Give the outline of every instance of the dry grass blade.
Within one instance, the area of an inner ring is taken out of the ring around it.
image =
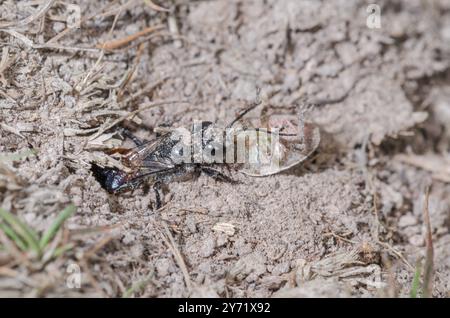
[[[154,275],[154,271],[152,271],[143,279],[135,283],[127,290],[125,292],[122,296],[122,298],[128,298],[132,296],[137,292],[142,291],[145,287],[152,279],[152,278]]]
[[[120,39],[110,41],[100,44],[97,45],[97,47],[103,49],[108,50],[112,50],[124,47],[125,46],[129,43],[143,36],[156,31],[163,29],[165,27],[162,25],[158,25],[153,27],[148,27],[143,30],[139,31],[135,33]]]
[[[144,94],[149,94],[155,89],[161,85],[170,78],[172,77],[170,76],[166,76],[162,78],[153,83],[149,83],[144,87],[136,92],[132,94],[124,100],[123,100],[122,104],[125,105],[133,101]]]
[[[27,47],[35,49],[53,49],[57,50],[78,51],[93,52],[97,52],[102,51],[97,48],[84,47],[68,46],[59,45],[57,44],[47,43],[40,45],[41,44],[36,44],[31,40],[24,35],[14,30],[10,29],[4,29],[0,28],[0,32],[4,32],[9,34],[14,37],[23,42]]]
[[[450,183],[450,160],[442,156],[432,154],[422,155],[407,155],[401,154],[395,156],[394,159],[401,162],[411,165],[424,170],[429,171],[432,175],[434,179],[444,182]]]
[[[24,35],[14,30],[8,29],[1,29],[0,27],[0,31],[7,33],[21,41],[27,46],[30,48],[32,48],[35,46],[34,42]]]
[[[138,48],[137,52],[133,65],[131,69],[127,71],[125,78],[119,86],[119,90],[117,94],[117,99],[120,100],[122,99],[124,93],[126,88],[132,80],[135,74],[141,58],[145,46],[144,43],[141,43]]]
[[[166,233],[163,233],[158,229],[162,238],[164,242],[171,251],[174,256],[175,259],[183,274],[185,281],[185,283],[189,293],[192,291],[192,283],[190,279],[189,273],[183,258],[176,244],[170,231],[165,223],[163,223],[164,231]],[[156,228],[158,228],[157,226],[156,224]]]
[[[407,261],[407,259],[403,256],[401,252],[398,251],[393,247],[389,244],[378,240],[377,243],[388,250],[390,252],[396,257],[402,261],[411,271],[413,271],[415,270],[411,263]]]
[[[79,23],[82,24],[94,18],[105,18],[109,16],[114,15],[118,12],[129,9],[138,1],[136,0],[131,0],[126,3],[122,5],[118,6],[118,1],[113,1],[107,4],[101,11],[95,12],[81,19]],[[51,47],[58,41],[73,31],[78,29],[73,27],[69,26],[62,31],[46,42],[45,45]],[[112,7],[114,9],[104,12],[104,11]]]
[[[91,249],[84,253],[83,259],[88,260],[92,257],[101,249],[109,243],[114,237],[110,235],[108,235],[102,239]]]
[[[88,141],[93,140],[95,139],[106,131],[112,128],[123,121],[132,118],[142,111],[156,107],[168,104],[184,103],[188,103],[188,101],[186,100],[167,100],[169,101],[164,101],[154,102],[147,104],[143,106],[137,110],[123,116],[99,129],[96,133],[91,136]]]
[[[78,91],[81,92],[85,87],[91,77],[95,71],[99,66],[105,54],[105,52],[103,48],[101,48],[101,52],[95,63],[91,68],[85,77],[82,81],[79,87],[76,85]],[[122,12],[122,10],[119,10],[119,11],[115,16],[111,27],[108,33],[109,38],[112,34],[116,26],[118,19]]]
[[[426,226],[426,256],[424,268],[424,276],[423,289],[422,293],[424,298],[432,297],[433,284],[434,278],[434,253],[432,237],[431,225],[429,213],[429,200],[430,192],[429,187],[426,191],[425,202],[423,212],[424,221]]]
[[[73,237],[81,236],[86,235],[90,235],[108,232],[123,226],[122,222],[116,224],[104,226],[98,226],[89,228],[72,230],[70,232],[70,236]]]
[[[104,18],[115,15],[120,11],[132,10],[134,6],[140,2],[140,0],[130,0],[124,4],[120,4],[120,1],[113,1],[109,3],[100,11],[96,12],[89,16],[85,19],[86,21],[95,18]]]
[[[375,233],[373,233],[374,238],[377,244],[385,248],[393,255],[401,260],[411,271],[415,270],[414,268],[402,254],[389,244],[385,242],[381,241],[379,236],[380,226],[384,226],[380,220],[380,215],[378,207],[378,194],[376,193],[373,181],[372,176],[368,178],[368,181],[372,190],[373,198],[373,208],[376,224]]]
[[[46,14],[47,11],[49,10],[56,0],[49,0],[43,4],[35,13],[22,20],[15,22],[9,22],[1,24],[0,23],[0,28],[12,27],[17,26],[24,26],[31,23]]]
[[[26,139],[26,137],[19,132],[21,131],[19,131],[15,128],[5,124],[6,123],[0,123],[0,127],[4,130],[14,134],[18,136],[23,139]]]
[[[148,6],[152,9],[156,11],[163,12],[169,12],[170,10],[155,4],[152,0],[144,0],[145,4]]]

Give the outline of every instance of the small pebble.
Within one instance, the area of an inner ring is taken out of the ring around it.
[[[417,220],[415,216],[414,216],[410,213],[407,214],[402,216],[401,216],[398,222],[398,226],[401,228],[403,228],[415,225],[417,224]]]
[[[210,236],[204,241],[200,249],[200,255],[205,258],[211,256],[214,252],[216,246],[216,242],[214,238],[215,237]]]
[[[52,28],[53,26],[53,31],[56,33],[60,33],[62,31],[66,28],[65,23],[61,22],[54,22]]]
[[[169,273],[170,266],[170,262],[168,259],[164,258],[162,259],[160,259],[156,260],[155,265],[156,270],[159,276],[164,277],[168,275]]]
[[[423,247],[424,245],[424,239],[422,235],[415,235],[409,238],[409,243],[414,246],[419,247]]]
[[[278,264],[273,268],[272,273],[274,275],[280,275],[289,272],[290,268],[290,266],[289,262],[285,262]]]

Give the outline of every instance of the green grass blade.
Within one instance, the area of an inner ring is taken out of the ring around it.
[[[12,228],[27,244],[28,248],[36,252],[37,255],[41,255],[41,250],[39,246],[39,240],[35,232],[31,228],[20,221],[19,219],[9,212],[1,208],[0,209],[0,217],[4,219]]]
[[[54,252],[52,256],[54,258],[56,258],[60,256],[70,250],[73,249],[74,245],[72,243],[68,243],[70,244],[67,244],[57,248]]]
[[[3,222],[0,222],[0,228],[9,238],[13,240],[13,241],[22,251],[26,251],[29,249],[28,248],[26,244],[16,233],[12,228]]]
[[[122,298],[128,298],[132,296],[137,292],[142,291],[148,284],[151,280],[154,274],[153,271],[151,273],[147,275],[144,279],[136,283],[135,283],[127,290],[125,292],[122,296]]]
[[[421,267],[421,263],[419,260],[416,265],[416,268],[412,284],[412,287],[410,293],[410,298],[417,298],[417,295],[420,283]]]
[[[63,223],[76,211],[76,207],[74,205],[70,205],[64,209],[58,216],[47,230],[43,235],[39,243],[39,246],[41,250],[43,250],[53,238],[56,234],[60,228]]]

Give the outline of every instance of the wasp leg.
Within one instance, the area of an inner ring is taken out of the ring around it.
[[[226,182],[228,182],[234,184],[238,183],[237,181],[231,178],[217,170],[210,168],[205,167],[201,167],[201,171],[210,177],[211,177],[217,181]]]
[[[140,146],[144,144],[144,142],[134,135],[132,132],[125,128],[120,128],[119,132],[123,137],[128,138],[133,141],[133,142],[136,146]]]
[[[162,124],[154,128],[153,130],[157,138],[158,138],[167,133],[172,131],[173,129],[169,124],[165,123]]]
[[[156,200],[155,204],[156,210],[158,210],[160,209],[162,205],[160,192],[159,192],[161,189],[161,184],[158,182],[153,185],[153,189],[155,193],[155,200]]]

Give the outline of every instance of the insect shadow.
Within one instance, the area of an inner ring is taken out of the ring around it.
[[[299,177],[303,176],[310,173],[317,173],[323,171],[336,164],[343,155],[345,151],[345,146],[343,145],[334,138],[333,134],[328,133],[321,130],[321,141],[317,148],[315,149],[301,165],[295,165],[286,170],[280,172],[280,174],[287,175],[293,175]]]

